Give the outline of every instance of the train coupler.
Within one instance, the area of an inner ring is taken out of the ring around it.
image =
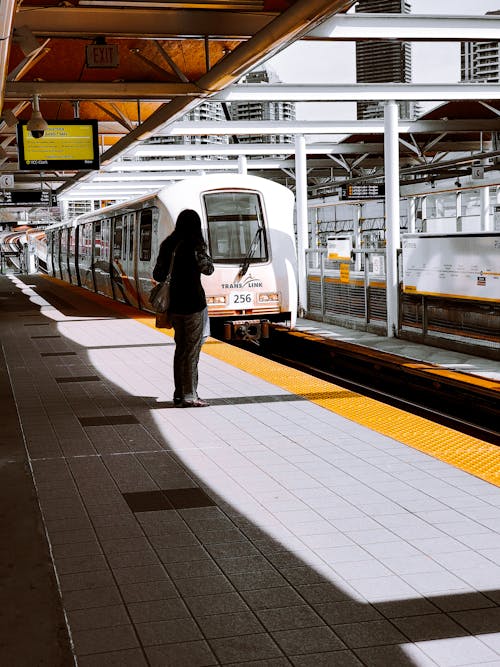
[[[267,339],[269,336],[269,320],[232,320],[224,323],[224,339],[228,341],[244,341],[259,345],[259,339]]]

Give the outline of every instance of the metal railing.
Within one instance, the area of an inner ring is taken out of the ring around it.
[[[317,318],[334,323],[356,327],[370,325],[385,329],[387,315],[386,304],[385,249],[354,250],[351,260],[328,259],[327,249],[306,250],[307,292],[308,303],[307,312],[310,317]]]

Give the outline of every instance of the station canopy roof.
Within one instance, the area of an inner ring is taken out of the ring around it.
[[[37,188],[43,183],[54,192],[86,174],[72,169],[19,169],[16,124],[20,121],[28,121],[37,102],[43,119],[60,123],[71,120],[97,119],[101,163],[108,163],[136,143],[154,135],[164,125],[177,119],[205,99],[221,90],[328,18],[351,7],[353,0],[200,0],[196,2],[160,0],[1,0],[0,78],[0,173],[15,175],[15,188]]]

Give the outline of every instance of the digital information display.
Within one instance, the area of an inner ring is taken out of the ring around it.
[[[57,206],[57,196],[48,190],[15,190],[0,192],[0,207],[7,207],[36,206],[36,205],[52,207],[53,206]]]
[[[27,128],[27,122],[21,122],[17,125],[19,160],[19,170],[53,169],[60,170],[99,170],[98,128],[96,120],[76,120],[62,122],[52,121],[47,121],[49,126],[42,137],[35,139]]]
[[[340,199],[345,200],[352,200],[375,199],[383,199],[385,196],[385,184],[350,184],[341,187]]]
[[[500,302],[500,233],[477,234],[437,235],[433,234],[418,235],[408,234],[402,236],[403,289],[406,293]]]

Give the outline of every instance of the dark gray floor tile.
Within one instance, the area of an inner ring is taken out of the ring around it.
[[[116,605],[112,606],[98,607],[89,610],[88,609],[67,611],[69,624],[72,632],[83,630],[95,629],[129,624],[130,620],[124,605]]]
[[[377,620],[382,619],[382,615],[373,607],[369,603],[364,604],[358,602],[341,600],[343,601],[317,604],[314,607],[320,616],[330,625],[334,625],[346,623],[354,623],[362,621]]]
[[[209,641],[210,646],[218,658],[222,663],[234,662],[246,660],[264,660],[268,658],[273,658],[281,656],[282,652],[268,634],[254,634],[252,635],[242,635],[242,636],[213,639]]]
[[[201,577],[221,575],[221,571],[215,562],[207,558],[208,559],[194,561],[182,562],[166,563],[165,566],[170,577],[175,581],[181,579],[196,577]]]
[[[331,651],[320,653],[314,653],[298,656],[291,656],[290,659],[294,667],[362,667],[363,663],[358,660],[354,654],[349,651],[338,651],[332,652]],[[386,663],[383,667],[399,667],[399,663]]]
[[[120,590],[126,603],[130,603],[148,601],[159,600],[178,597],[177,590],[170,580],[165,579],[161,581],[155,581],[135,583],[128,583],[120,586]]]
[[[335,601],[350,600],[349,594],[333,584],[329,583],[319,583],[321,584],[301,585],[296,587],[297,592],[305,598],[310,604],[321,603],[327,603]]]
[[[451,613],[450,616],[473,634],[494,633],[500,633],[500,607],[464,611]]]
[[[75,650],[77,655],[84,655],[88,654],[122,650],[137,647],[139,643],[133,628],[130,624],[119,626],[79,631],[72,633]]]
[[[177,580],[176,584],[182,596],[189,597],[198,595],[202,596],[234,592],[234,588],[228,579],[223,575],[214,575],[216,576],[198,577]]]
[[[194,641],[196,642],[179,643],[175,643],[164,645],[147,647],[145,650],[151,667],[192,667],[208,667],[219,664],[208,644],[204,641]]]
[[[199,596],[185,598],[185,602],[195,617],[217,614],[226,614],[244,611],[248,611],[248,606],[236,592],[219,595]]]
[[[273,569],[241,573],[228,575],[230,580],[237,590],[254,590],[281,587],[286,586],[287,584],[286,580],[277,572]]]
[[[268,609],[264,609],[256,610],[256,614],[268,631],[275,631],[317,626],[324,625],[324,622],[312,608],[306,605],[300,605],[291,607]]]
[[[152,645],[196,641],[202,639],[203,637],[196,623],[190,618],[179,618],[162,621],[153,621],[145,623],[140,623],[135,626],[143,645],[146,646]]]
[[[147,667],[148,664],[142,650],[137,648],[123,651],[110,652],[78,657],[78,667]]]
[[[164,568],[159,564],[152,564],[154,565],[149,565],[133,567],[119,568],[112,570],[117,582],[120,586],[124,584],[131,583],[158,581],[168,578],[168,576]]]
[[[146,602],[129,603],[127,607],[130,615],[134,623],[144,623],[148,622],[169,620],[179,618],[186,618],[191,616],[186,606],[180,598],[167,598],[169,599],[145,601]]]
[[[88,609],[93,607],[106,606],[121,604],[122,600],[118,589],[114,586],[107,586],[107,587],[91,589],[68,591],[63,593],[63,605],[66,610],[84,609]]]
[[[325,626],[318,626],[295,629],[285,630],[273,632],[272,635],[286,655],[293,655],[304,654],[313,652],[334,651],[345,649],[345,645],[336,635],[331,629]]]
[[[293,588],[289,587],[281,587],[264,590],[258,590],[242,591],[241,594],[251,608],[255,609],[278,608],[290,606],[295,606],[303,604],[303,599],[297,594]]]
[[[375,646],[367,648],[356,649],[355,653],[366,667],[417,667],[436,667],[436,663],[432,660],[416,647],[412,647],[411,652],[405,651],[399,646],[394,645],[392,646]]]
[[[407,642],[407,638],[403,635],[388,621],[371,621],[351,624],[337,625],[333,628],[346,645],[352,648],[358,648],[372,646],[396,644],[403,644]]]
[[[208,639],[260,633],[264,632],[264,628],[255,616],[250,612],[241,612],[237,613],[197,617],[197,621],[204,635]]]

